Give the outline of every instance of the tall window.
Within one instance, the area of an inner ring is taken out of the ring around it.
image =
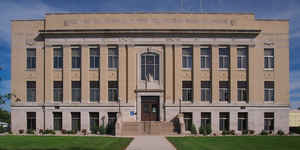
[[[264,68],[267,69],[273,69],[274,67],[274,49],[272,48],[265,48],[264,51]]]
[[[264,101],[269,102],[273,102],[274,100],[274,81],[265,81],[264,84]]]
[[[100,98],[100,92],[99,85],[99,81],[90,81],[90,101],[93,102],[99,102]]]
[[[54,129],[55,130],[61,130],[62,128],[62,112],[53,112],[53,121],[54,125],[53,123]]]
[[[27,119],[27,130],[35,130],[36,128],[36,112],[28,112],[26,113]]]
[[[27,102],[35,102],[36,100],[36,82],[34,81],[27,81]]]
[[[209,81],[201,81],[201,101],[211,101],[211,82]]]
[[[141,80],[146,80],[152,78],[154,80],[159,80],[159,65],[160,61],[159,59],[159,55],[158,55],[154,53],[149,52],[141,55]]]
[[[229,82],[227,81],[219,81],[219,95],[220,101],[224,101],[229,102],[230,95]]]
[[[75,69],[79,69],[81,66],[81,48],[72,48],[72,68]]]
[[[90,48],[90,68],[94,68],[92,69],[96,68],[99,68],[100,56],[100,52],[99,48]]]
[[[55,95],[53,95],[55,103],[56,102],[62,102],[63,100],[63,81],[54,81],[53,85],[54,83],[54,89],[53,87],[54,92],[52,93]]]
[[[201,51],[201,59],[200,57],[201,61],[201,68],[210,68],[211,64],[211,49],[209,48],[201,48],[200,51],[201,49],[200,53]]]
[[[80,112],[71,112],[72,122],[72,130],[80,131],[81,129],[81,117],[80,119],[81,115],[80,117]]]
[[[219,48],[219,68],[227,68],[228,70],[230,62],[229,58],[231,57],[229,57],[230,51],[228,47],[224,48]]]
[[[219,123],[219,130],[222,131],[229,131],[229,124],[230,126],[229,117],[229,112],[220,112],[219,115],[220,116],[219,120],[220,118]]]
[[[63,48],[61,47],[55,47],[53,51],[53,65],[55,66],[52,66],[56,69],[60,69],[63,68]]]
[[[93,131],[97,129],[98,127],[99,129],[99,112],[91,112],[89,113],[90,117],[90,130]]]
[[[192,47],[188,47],[190,48],[182,48],[182,67],[188,69],[192,69],[193,59],[193,51]]]
[[[118,56],[119,58],[118,53],[118,48],[116,47],[114,48],[108,48],[108,67],[111,68],[117,69],[118,67]]]
[[[247,69],[248,67],[248,48],[238,48],[237,51],[238,56],[237,59],[237,65],[239,69]]]
[[[27,69],[35,69],[36,67],[36,49],[34,48],[27,48]]]
[[[81,82],[79,81],[72,81],[72,102],[80,102],[81,100]]]
[[[246,81],[239,81],[237,82],[238,92],[238,101],[248,102],[248,82]]]
[[[108,81],[108,93],[109,101],[118,101],[118,81]]]
[[[248,113],[246,112],[239,112],[238,115],[238,130],[241,131],[248,130]]]
[[[191,131],[191,129],[193,122],[193,116],[191,112],[187,112],[183,113],[184,115],[185,130],[190,131]]]
[[[192,81],[182,81],[182,100],[185,101],[192,101],[193,99],[193,88]]]
[[[272,112],[268,112],[264,113],[264,130],[271,131],[275,130],[274,129],[274,113]]]
[[[110,134],[114,135],[115,133],[115,126],[117,119],[117,112],[108,112],[108,118],[107,129],[107,133]]]
[[[201,127],[206,128],[211,128],[211,113],[209,112],[201,112]]]

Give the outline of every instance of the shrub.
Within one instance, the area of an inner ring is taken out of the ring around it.
[[[242,130],[242,135],[246,135],[250,132],[248,130]]]
[[[248,132],[250,135],[254,135],[255,133],[255,131],[253,130],[248,130]]]
[[[102,134],[100,135],[106,134],[106,130],[107,130],[105,126],[103,125],[101,125],[99,129],[99,134]]]
[[[78,130],[70,130],[70,133],[73,134],[77,134]]]
[[[279,130],[277,131],[277,135],[282,136],[286,133],[283,132],[285,131]]]
[[[98,130],[99,132],[99,127],[97,128],[91,129],[91,133],[94,134],[98,134],[99,133]]]
[[[260,134],[261,135],[268,135],[270,133],[268,131],[264,130],[262,130]]]
[[[67,130],[63,129],[61,131],[62,134],[67,134]]]
[[[191,134],[195,134],[193,135],[197,134],[197,130],[194,124],[192,124],[191,129]]]
[[[56,133],[54,130],[46,129],[43,134],[50,134],[55,135]]]
[[[230,134],[233,135],[235,135],[235,130],[230,130]]]
[[[39,134],[44,134],[44,130],[43,129],[39,129]]]
[[[34,130],[32,129],[28,129],[26,133],[29,134],[34,134]]]
[[[87,129],[83,129],[81,132],[85,135],[87,135],[88,131],[87,133]]]
[[[199,130],[199,134],[201,134],[205,136],[206,135],[212,134],[211,133],[212,131],[210,125],[206,126],[208,127],[200,127]]]
[[[230,133],[231,132],[227,130],[223,130],[222,133],[222,135],[229,135]]]
[[[11,130],[10,131],[9,129],[8,134],[13,134]]]
[[[206,135],[207,134],[205,128],[204,127],[200,127],[199,130],[199,134]]]
[[[19,134],[23,134],[24,133],[24,129],[19,129]]]
[[[0,126],[0,133],[4,133],[5,131],[4,127]]]

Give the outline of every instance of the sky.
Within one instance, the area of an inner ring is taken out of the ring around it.
[[[0,72],[0,77],[3,79],[0,82],[0,94],[9,93],[10,91],[10,20],[17,19],[43,19],[45,13],[76,12],[177,12],[181,11],[190,12],[217,13],[225,12],[228,13],[254,13],[257,19],[289,19],[290,23],[290,98],[291,108],[296,108],[300,107],[300,59],[296,59],[300,54],[299,50],[300,46],[300,0],[71,0],[1,0],[0,3],[0,49],[1,53],[0,58],[0,65],[2,69]],[[5,109],[9,110],[9,104],[2,106]]]

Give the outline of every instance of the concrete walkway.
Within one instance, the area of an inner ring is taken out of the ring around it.
[[[135,136],[134,139],[127,148],[126,150],[177,150],[174,147],[165,137],[161,136]]]

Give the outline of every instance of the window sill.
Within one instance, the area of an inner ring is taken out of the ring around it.
[[[73,68],[70,70],[75,71],[80,71],[80,68]]]
[[[264,101],[265,104],[274,104],[274,101]]]
[[[264,71],[274,71],[274,68],[264,68]]]
[[[230,102],[228,101],[223,101],[219,100],[219,103],[224,104],[230,104]]]
[[[99,104],[101,102],[99,101],[89,101],[90,104]]]
[[[191,71],[193,69],[191,68],[182,68],[183,71]]]
[[[119,69],[117,68],[108,68],[108,71],[117,71]]]
[[[183,101],[180,103],[185,104],[192,104],[194,102],[192,101]]]
[[[81,104],[81,102],[75,102],[73,101],[70,103],[75,104]]]
[[[237,71],[247,71],[249,69],[245,68],[237,68]]]
[[[201,71],[209,71],[211,69],[209,68],[200,68]]]
[[[52,70],[57,71],[62,71],[64,69],[62,68],[55,68]]]
[[[248,101],[236,101],[240,104],[248,104]]]
[[[213,101],[207,100],[208,101],[201,100],[201,103],[206,104],[211,104],[212,102]]]
[[[35,67],[34,69],[25,69],[25,71],[35,72],[36,71]]]
[[[89,71],[99,71],[101,69],[97,68],[89,68]]]
[[[230,69],[228,68],[219,68],[218,71],[228,71]]]

